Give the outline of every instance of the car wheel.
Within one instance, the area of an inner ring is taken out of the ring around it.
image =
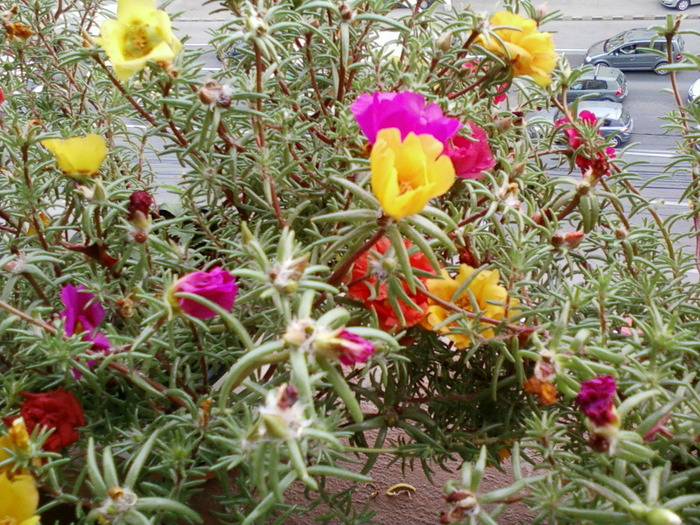
[[[667,70],[661,69],[669,63],[665,61],[661,61],[654,66],[654,72],[658,75],[666,75],[670,72]]]
[[[689,0],[681,0],[677,3],[676,8],[677,10],[682,11],[686,10],[689,6]]]
[[[621,140],[618,136],[615,136],[611,138],[611,142],[613,147],[616,148],[620,147],[622,145],[622,141]]]
[[[596,66],[609,67],[609,65],[607,62],[603,61],[599,61],[592,64],[592,65]]]

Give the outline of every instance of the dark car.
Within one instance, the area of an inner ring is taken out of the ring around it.
[[[595,43],[588,50],[584,60],[584,64],[611,66],[625,71],[632,70],[653,71],[658,74],[665,74],[669,72],[663,68],[668,62],[666,51],[667,47],[666,40],[658,37],[658,32],[651,30],[638,28],[622,32],[606,40]],[[672,41],[672,61],[681,61],[681,54],[684,48],[684,40],[678,35],[674,35]],[[652,49],[658,52],[651,52]]]
[[[660,0],[661,5],[670,8],[674,8],[680,11],[686,10],[689,6],[694,5],[700,5],[700,0]]]
[[[627,97],[628,93],[627,83],[625,75],[619,69],[598,65],[594,69],[586,71],[569,87],[566,94],[567,102],[571,102],[580,97],[586,96],[586,100],[595,100],[615,102],[622,102]]]

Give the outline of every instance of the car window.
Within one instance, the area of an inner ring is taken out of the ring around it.
[[[592,79],[594,80],[589,80],[586,89],[595,90],[606,89],[607,85],[606,81],[597,79]]]
[[[581,81],[577,81],[579,82],[575,82],[571,87],[572,90],[580,90],[584,89],[584,83]]]
[[[624,42],[624,32],[614,36],[607,40],[604,44],[604,51],[608,52],[610,51]]]
[[[636,45],[634,44],[630,44],[632,45],[627,45],[620,48],[619,52],[623,54],[632,54],[636,53]]]
[[[610,119],[605,119],[602,125],[605,127],[610,127],[612,123]]]
[[[658,41],[658,40],[654,42],[654,44],[653,48],[659,51],[661,51],[665,52],[666,50],[666,42],[664,41]]]

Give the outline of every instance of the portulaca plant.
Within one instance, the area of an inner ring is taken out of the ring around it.
[[[695,523],[700,519],[697,444],[700,428],[697,367],[700,289],[690,273],[700,265],[696,143],[700,106],[682,106],[675,80],[676,70],[700,70],[700,61],[691,55],[667,68],[678,107],[667,119],[682,140],[666,171],[691,170],[691,183],[682,195],[692,206],[664,219],[641,193],[635,170],[600,134],[596,116],[560,102],[579,75],[556,50],[546,24],[557,15],[512,1],[490,14],[416,7],[402,17],[389,17],[394,0],[341,1],[315,0],[207,1],[206,7],[228,16],[209,42],[223,60],[220,72],[203,71],[200,49],[185,48],[176,35],[177,15],[152,0],[118,0],[116,15],[101,1],[18,0],[2,12],[0,90],[0,523],[283,523],[307,507],[325,508],[318,522],[370,523],[373,510],[352,494],[371,480],[379,453],[429,473],[452,459],[462,462],[461,477],[435,489],[445,508],[421,522],[494,524],[511,503],[525,504],[527,523]],[[482,486],[484,470],[512,466],[512,481],[492,491]],[[531,129],[531,115],[541,107],[557,107],[563,118]],[[688,30],[680,18],[655,29],[662,40]],[[158,157],[178,163],[178,180],[164,182]],[[334,494],[330,478],[344,479],[350,488]],[[304,486],[306,501],[288,498],[294,485]],[[197,503],[202,492],[217,495],[213,504]],[[673,228],[685,218],[693,224],[690,232]],[[396,35],[393,45],[382,45],[388,30]]]

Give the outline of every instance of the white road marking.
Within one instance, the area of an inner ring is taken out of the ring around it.
[[[624,152],[624,155],[648,156],[653,157],[657,157],[670,158],[676,155],[671,152],[652,151],[634,150],[629,150]]]

